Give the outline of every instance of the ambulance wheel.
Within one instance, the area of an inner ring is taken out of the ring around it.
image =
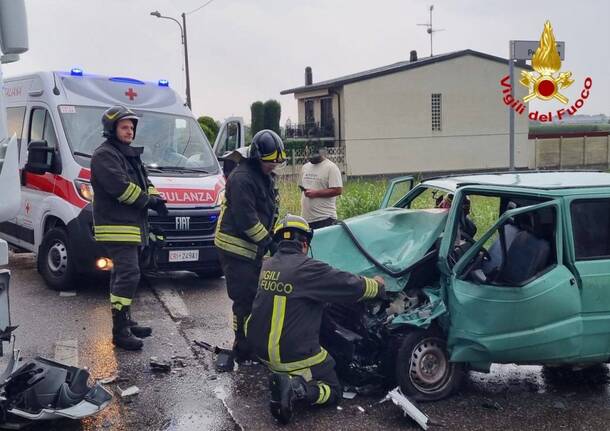
[[[445,398],[458,388],[464,376],[464,369],[463,364],[449,362],[449,356],[446,350],[446,342],[442,333],[438,330],[432,328],[427,330],[415,330],[409,333],[403,338],[401,346],[398,351],[396,363],[396,376],[402,392],[407,396],[419,401],[433,401]]]
[[[76,274],[70,255],[70,247],[68,237],[66,230],[60,227],[55,227],[46,232],[39,248],[37,260],[38,270],[49,288],[59,291],[71,289],[75,280]]]

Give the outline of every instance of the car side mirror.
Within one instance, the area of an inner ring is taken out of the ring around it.
[[[53,171],[54,166],[55,148],[51,147],[48,147],[47,141],[43,140],[38,141],[31,141],[28,146],[28,158],[24,169],[28,172],[41,175],[47,172]]]

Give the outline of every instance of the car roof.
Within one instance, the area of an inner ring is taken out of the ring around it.
[[[550,190],[601,187],[610,187],[610,173],[589,171],[546,171],[542,172],[538,171],[533,172],[532,171],[520,172],[486,173],[439,177],[423,181],[423,184],[448,190],[454,191],[459,188],[469,185],[489,185],[493,186],[527,188],[533,189]]]

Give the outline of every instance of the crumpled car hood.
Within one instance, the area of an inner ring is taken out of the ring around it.
[[[416,210],[397,208],[387,208],[345,220],[344,222],[365,251],[392,272],[398,272],[405,269],[422,258],[430,249],[444,229],[448,211],[444,209],[434,209]],[[312,252],[314,258],[325,262],[338,269],[366,276],[380,275],[384,277],[387,291],[401,291],[408,280],[408,274],[397,277],[392,277],[368,259],[351,238],[344,226],[337,225],[315,231],[312,243]]]

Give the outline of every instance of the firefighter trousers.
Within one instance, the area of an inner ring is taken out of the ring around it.
[[[312,405],[331,405],[339,402],[342,397],[342,386],[337,376],[335,369],[336,362],[329,354],[326,359],[321,363],[306,369],[293,372],[289,374],[302,376],[306,382],[307,392],[307,402]]]
[[[139,263],[140,247],[137,245],[105,245],[106,251],[113,263],[110,279],[110,298],[112,309],[122,310],[126,306],[131,306],[131,304],[140,280],[140,268]]]
[[[229,297],[232,301],[233,323],[233,329],[235,333],[235,340],[233,345],[233,349],[237,360],[249,359],[250,354],[250,350],[247,343],[244,331],[244,327],[245,319],[251,314],[252,306],[257,291],[262,262],[260,259],[252,260],[239,259],[219,250],[219,256],[223,272],[225,276],[227,291]]]

